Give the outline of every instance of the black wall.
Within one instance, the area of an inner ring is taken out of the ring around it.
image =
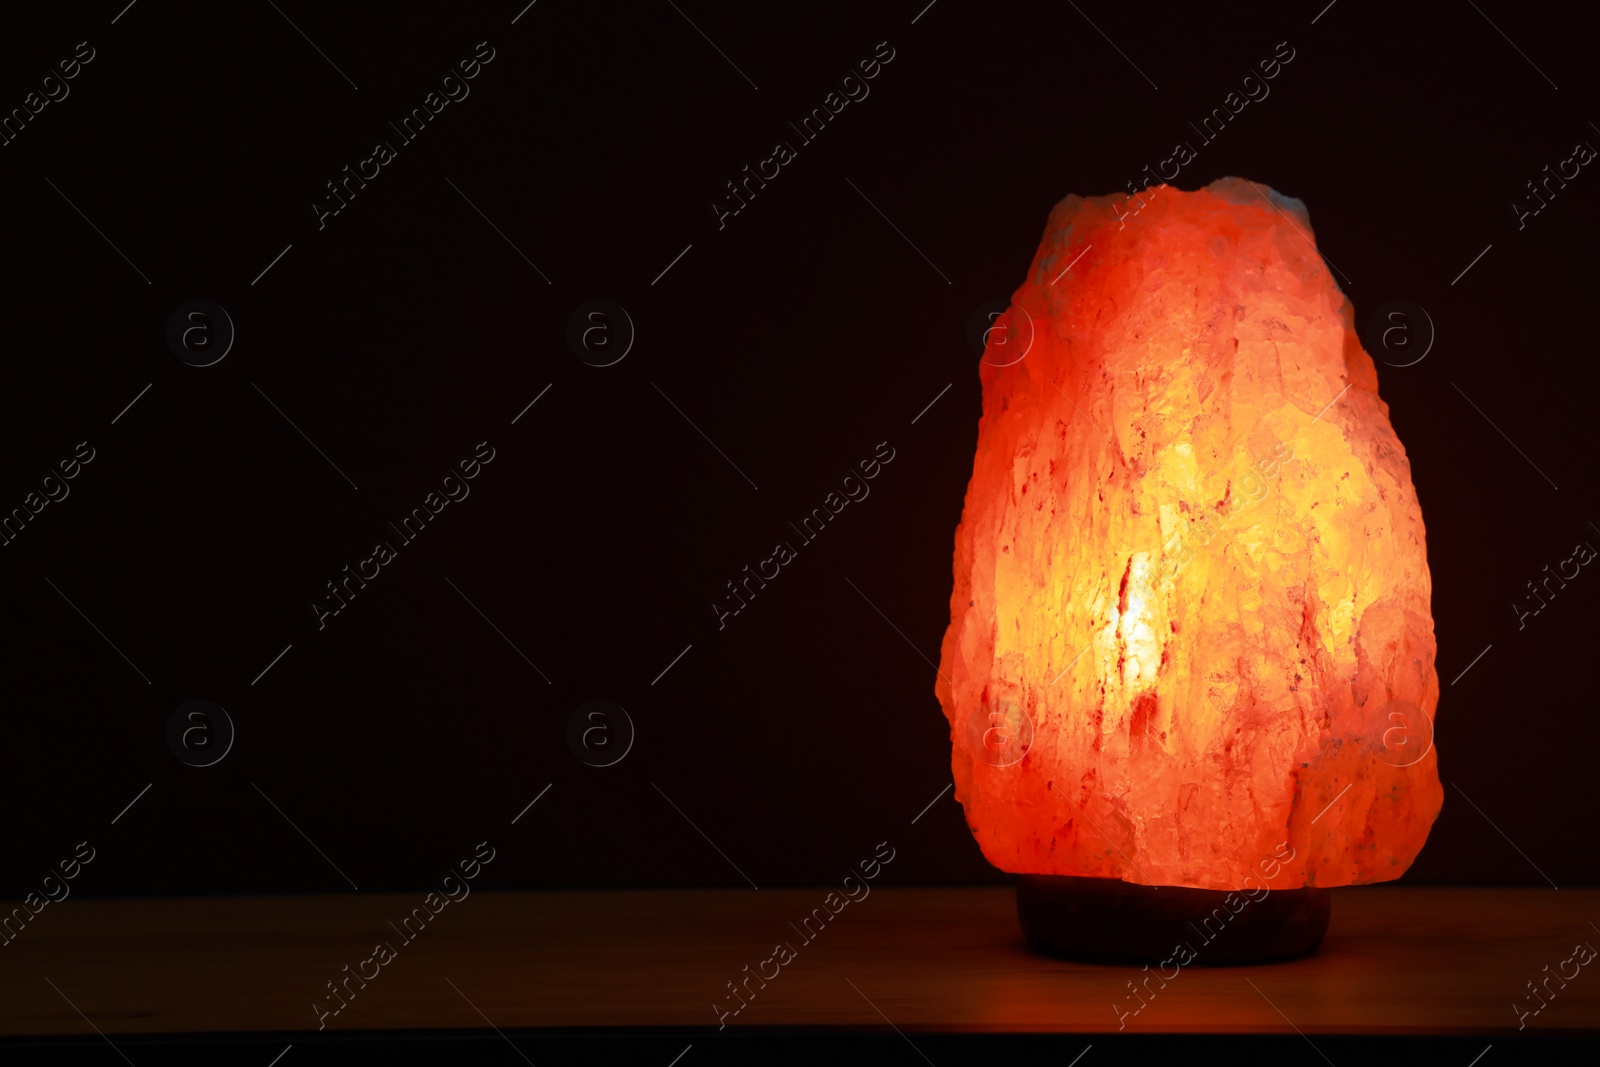
[[[1583,539],[1599,547],[1591,364],[1600,178],[1589,165],[1521,228],[1512,205],[1541,170],[1600,140],[1588,27],[1510,5],[1260,4],[1229,17],[1213,6],[932,4],[763,6],[684,0],[619,7],[523,0],[347,10],[283,0],[277,6],[106,1],[24,22],[10,11],[0,41],[0,105],[12,109],[83,40],[95,56],[0,152],[5,283],[0,506],[14,508],[82,440],[95,457],[0,553],[4,651],[3,891],[19,897],[85,839],[97,850],[78,893],[336,890],[429,885],[485,838],[499,850],[485,878],[498,887],[831,882],[887,839],[901,883],[995,881],[948,793],[914,819],[950,780],[948,733],[932,688],[980,402],[968,317],[1018,285],[1056,200],[1123,189],[1185,139],[1199,148],[1178,187],[1239,174],[1301,198],[1360,315],[1402,298],[1427,309],[1438,338],[1420,364],[1378,369],[1428,522],[1442,696],[1437,735],[1446,806],[1408,881],[1570,884],[1600,877],[1592,681],[1600,580],[1588,567],[1520,630],[1511,600]],[[882,441],[896,457],[833,525],[720,632],[710,603]],[[883,41],[894,56],[825,130],[720,229],[711,203]],[[486,440],[495,458],[321,630],[310,603]],[[225,307],[238,334],[226,358],[204,369],[183,364],[165,339],[173,309],[196,298]],[[187,767],[168,745],[168,717],[191,698],[224,706],[237,734],[221,763]],[[593,698],[625,707],[638,735],[621,763],[587,767],[568,745],[568,719]],[[597,298],[625,307],[637,337],[621,363],[587,366],[567,343],[569,315]],[[481,41],[494,56],[411,144],[388,129]],[[1282,42],[1295,57],[1209,145],[1190,129]],[[397,156],[320,228],[313,202],[382,138]]]

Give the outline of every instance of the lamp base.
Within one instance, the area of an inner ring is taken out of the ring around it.
[[[1315,953],[1327,930],[1332,906],[1327,888],[1257,891],[1255,900],[1243,893],[1182,887],[1153,887],[1104,878],[1023,874],[1017,885],[1018,916],[1029,947],[1044,954],[1088,962],[1236,965],[1281,962]]]

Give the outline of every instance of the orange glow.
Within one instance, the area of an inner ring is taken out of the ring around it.
[[[975,463],[955,544],[955,582],[937,692],[951,726],[955,788],[985,857],[1007,872],[1108,877],[1148,884],[1239,890],[1259,883],[1258,863],[1288,841],[1294,858],[1274,867],[1273,889],[1389,881],[1407,870],[1442,805],[1431,726],[1439,695],[1423,523],[1407,460],[1354,327],[1353,312],[1316,250],[1304,205],[1249,182],[1226,178],[1196,192],[1149,189],[1135,218],[1124,194],[1060,202],[1007,317],[1032,323],[1026,355],[1000,354],[1005,332],[994,330],[980,371],[984,398]],[[1012,745],[995,744],[993,722],[1013,730]]]

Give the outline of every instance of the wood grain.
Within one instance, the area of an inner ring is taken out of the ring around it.
[[[326,1024],[329,1031],[485,1028],[485,1018],[501,1029],[717,1026],[712,1003],[733,1004],[726,985],[788,941],[798,953],[728,1026],[882,1028],[886,1018],[903,1031],[1114,1032],[1136,969],[1068,963],[1031,955],[1021,944],[1011,890],[990,888],[880,889],[848,906],[809,943],[791,926],[821,904],[827,889],[475,893],[447,907],[408,944],[391,927],[422,901],[422,893],[127,900],[71,900],[49,906],[0,952],[0,1035],[92,1034],[91,1023],[107,1034],[316,1030],[313,999],[333,1003],[324,985],[387,940],[398,954]],[[1128,1033],[1293,1033],[1406,1033],[1511,1034],[1518,1026],[1512,1003],[1583,941],[1600,947],[1600,890],[1365,888],[1336,890],[1330,934],[1318,956],[1288,964],[1235,968],[1186,967],[1124,1022]],[[1600,966],[1585,966],[1528,1024],[1529,1032],[1600,1033]]]

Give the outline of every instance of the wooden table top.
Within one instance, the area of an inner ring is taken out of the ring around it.
[[[1010,888],[884,888],[848,905],[808,943],[793,925],[822,904],[827,889],[708,890],[474,893],[445,907],[408,942],[397,929],[424,893],[95,900],[75,899],[49,905],[0,951],[0,1035],[155,1034],[316,1030],[321,1011],[338,1006],[326,984],[362,970],[375,976],[323,1020],[329,1032],[497,1027],[501,1030],[718,1026],[713,1003],[738,1007],[726,984],[762,969],[772,976],[727,1026],[921,1031],[1036,1032],[1129,1033],[1447,1033],[1489,1036],[1516,1033],[1521,1002],[1529,1032],[1600,1034],[1600,965],[1582,967],[1564,983],[1551,977],[1541,1011],[1525,985],[1573,968],[1574,945],[1600,943],[1600,890],[1363,887],[1335,891],[1331,930],[1319,955],[1294,963],[1242,968],[1185,967],[1163,987],[1152,978],[1139,1013],[1126,983],[1143,975],[1135,967],[1074,964],[1032,955],[1021,945]],[[395,950],[386,963],[365,963],[379,940]],[[796,950],[786,963],[769,962],[778,941]]]

